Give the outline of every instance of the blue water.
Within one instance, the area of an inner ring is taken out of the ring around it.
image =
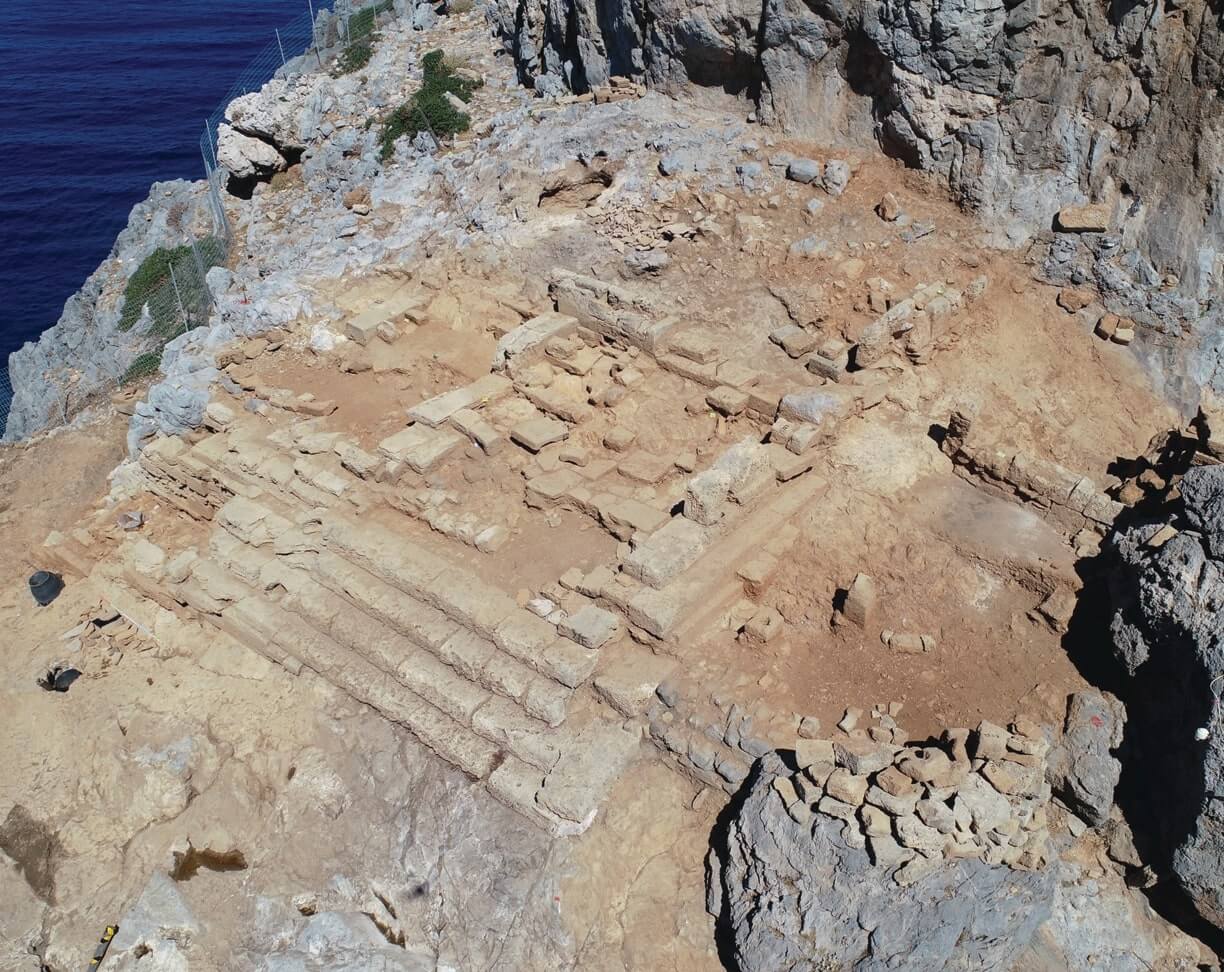
[[[308,0],[42,0],[26,3],[0,2],[0,386],[8,353],[56,322],[67,299],[106,257],[132,206],[145,197],[149,184],[157,180],[204,177],[199,145],[205,119],[225,96],[239,71],[274,38],[273,29],[301,15]]]

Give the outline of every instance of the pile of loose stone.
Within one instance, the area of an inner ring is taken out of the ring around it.
[[[840,723],[845,734],[833,739],[798,739],[794,746],[796,773],[774,778],[773,786],[794,821],[805,824],[822,816],[844,820],[843,839],[851,846],[868,849],[876,866],[897,868],[893,877],[902,887],[913,883],[951,859],[977,858],[992,864],[1037,871],[1049,861],[1046,815],[1051,789],[1045,779],[1045,762],[1050,746],[1039,724],[1020,717],[1008,729],[983,721],[975,730],[947,729],[938,744],[903,745],[904,731],[896,728],[884,742],[882,732],[868,733],[855,727],[854,713]],[[882,725],[894,725],[898,706],[877,713]]]

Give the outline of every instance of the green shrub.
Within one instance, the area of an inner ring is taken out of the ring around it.
[[[482,83],[460,77],[446,61],[444,51],[434,50],[422,58],[423,78],[422,86],[409,101],[395,109],[383,122],[380,157],[385,161],[392,155],[396,141],[403,136],[414,137],[421,132],[429,132],[439,139],[467,130],[470,125],[470,117],[453,106],[445,95],[452,94],[465,103],[470,102],[473,93]]]
[[[148,305],[152,322],[150,333],[167,339],[205,321],[194,319],[205,314],[210,302],[206,284],[195,261],[190,243],[174,248],[158,248],[143,261],[129,280],[125,289],[123,306],[118,324],[119,331],[130,331],[139,320],[144,307]],[[224,244],[218,239],[210,237],[196,241],[205,270],[224,262]],[[185,323],[182,319],[179,299],[189,318]],[[177,295],[174,286],[176,281],[178,285]]]
[[[136,358],[120,378],[120,385],[126,385],[155,373],[160,366],[162,355],[162,348],[143,353]]]
[[[393,0],[379,0],[374,3],[360,9],[349,18],[346,32],[343,38],[347,45],[336,60],[333,73],[338,76],[354,72],[363,68],[369,63],[373,53],[373,46],[378,38],[376,17],[393,9]]]
[[[347,35],[349,40],[358,40],[372,34],[376,25],[376,16],[393,9],[393,0],[377,0],[379,1],[362,8],[351,16],[347,25]]]
[[[364,68],[369,62],[373,53],[373,38],[368,38],[351,43],[337,59],[335,74],[340,75],[347,74]]]

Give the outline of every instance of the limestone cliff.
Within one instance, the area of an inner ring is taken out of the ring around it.
[[[147,256],[160,246],[177,246],[192,236],[207,235],[211,227],[195,224],[204,211],[199,201],[205,191],[206,183],[178,181],[153,184],[148,197],[132,209],[126,228],[118,236],[109,256],[75,293],[68,298],[58,323],[8,357],[8,374],[14,393],[6,428],[0,430],[5,441],[18,440],[63,422],[91,398],[102,397],[114,389],[116,381],[150,343],[142,321],[126,332],[119,327],[126,283]]]
[[[1121,564],[1113,589],[1113,632],[1117,656],[1131,679],[1133,696],[1128,704],[1136,728],[1130,741],[1131,750],[1159,757],[1143,761],[1147,799],[1137,799],[1133,813],[1141,813],[1152,830],[1151,858],[1174,873],[1204,918],[1224,926],[1224,709],[1219,700],[1224,687],[1224,569],[1224,469],[1215,466],[1190,469],[1181,484],[1182,499],[1172,517],[1177,533],[1159,523],[1143,523],[1123,531],[1116,542]],[[1158,791],[1167,795],[1158,808],[1152,804],[1150,794]]]

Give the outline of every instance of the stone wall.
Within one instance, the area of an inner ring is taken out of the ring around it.
[[[787,807],[778,795],[790,789],[791,778],[780,757],[771,754],[760,761],[729,824],[724,843],[714,846],[719,860],[711,872],[710,910],[716,911],[737,967],[744,970],[874,968],[944,969],[948,968],[1009,969],[1050,912],[1055,882],[1054,867],[1020,871],[969,857],[940,864],[921,856],[925,873],[921,879],[900,888],[890,874],[895,866],[880,866],[854,838],[849,827],[825,813],[812,818]],[[914,864],[902,864],[898,875]]]

